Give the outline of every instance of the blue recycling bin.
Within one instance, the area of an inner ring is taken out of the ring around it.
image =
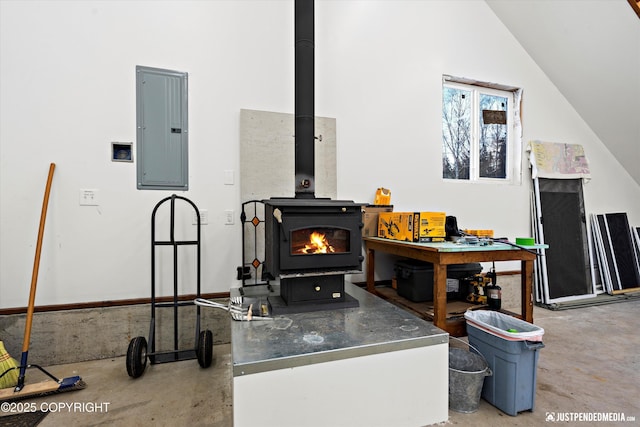
[[[482,398],[508,415],[517,416],[518,412],[527,411],[533,411],[535,404],[537,365],[540,349],[545,346],[541,340],[544,333],[543,329],[524,321],[499,312],[478,310],[466,312],[468,340],[470,344],[477,349],[486,360],[493,374],[485,378],[482,391]]]

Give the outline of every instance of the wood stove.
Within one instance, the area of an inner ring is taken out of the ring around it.
[[[323,199],[281,198],[273,198],[265,201],[265,258],[264,269],[271,278],[278,278],[280,282],[281,297],[286,305],[344,303],[350,301],[344,290],[344,274],[360,271],[363,259],[361,252],[362,205],[351,201]]]
[[[344,277],[346,273],[360,271],[362,267],[362,205],[351,201],[315,198],[314,71],[314,0],[295,0],[294,10],[295,26],[295,173],[294,181],[295,198],[273,198],[262,201],[265,205],[265,256],[263,275],[269,280],[278,279],[280,283],[280,298],[270,302],[274,311],[279,307],[301,308],[305,310],[324,309],[331,307],[357,306],[359,302],[344,292]]]
[[[315,197],[314,114],[314,0],[295,0],[295,167],[295,198],[273,198],[261,201],[265,204],[265,257],[262,276],[268,280],[280,280],[280,299],[270,300],[274,313],[280,307],[296,307],[296,311],[320,309],[335,307],[358,306],[358,301],[344,293],[344,277],[346,273],[360,271],[363,259],[361,252],[362,205],[352,201],[334,200]]]
[[[265,201],[266,209],[265,237],[267,250],[265,261],[268,271],[274,274],[307,274],[359,270],[363,259],[361,255],[361,230],[362,224],[361,205],[350,201],[323,199],[286,199],[274,198]]]

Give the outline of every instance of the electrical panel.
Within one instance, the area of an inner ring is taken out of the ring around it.
[[[148,67],[136,66],[137,138],[137,189],[188,190],[188,113],[187,109],[188,81],[188,73]]]

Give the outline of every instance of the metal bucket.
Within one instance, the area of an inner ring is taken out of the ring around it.
[[[472,413],[478,410],[484,379],[492,374],[487,362],[476,348],[477,354],[458,348],[449,348],[449,408],[454,411],[464,413]]]

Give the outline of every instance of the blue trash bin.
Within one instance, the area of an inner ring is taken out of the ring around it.
[[[486,360],[493,375],[485,378],[482,393],[482,398],[508,415],[515,416],[520,412],[526,410],[533,411],[535,404],[537,365],[539,350],[545,346],[541,340],[544,330],[521,320],[499,312],[491,312],[491,316],[485,316],[482,312],[475,316],[473,311],[466,314],[467,322],[467,330],[469,343],[476,348]],[[524,337],[517,338],[518,333],[508,333],[506,329],[520,330],[524,328],[526,323],[527,335],[531,338],[535,337],[535,342]],[[491,332],[498,325],[504,330],[504,334]]]

